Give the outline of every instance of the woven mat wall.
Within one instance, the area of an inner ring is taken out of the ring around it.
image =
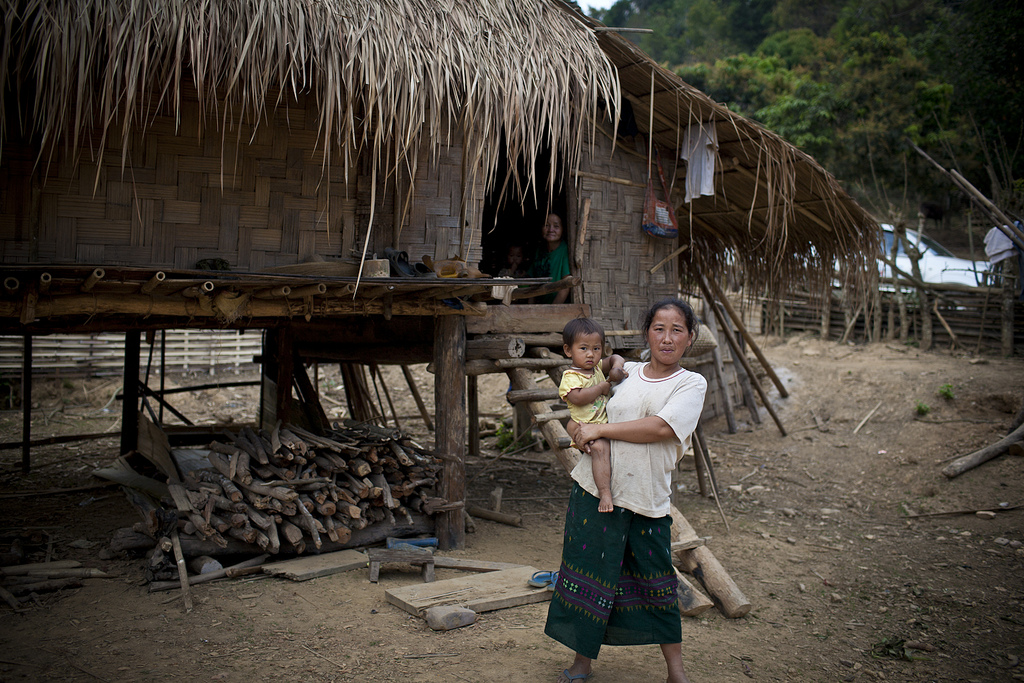
[[[591,306],[592,315],[609,329],[628,329],[637,327],[644,313],[655,300],[678,293],[677,267],[674,259],[652,275],[649,270],[677,248],[677,240],[655,240],[642,233],[641,224],[647,176],[647,160],[619,149],[612,156],[610,139],[599,133],[591,153],[584,156],[580,169],[586,173],[630,181],[635,185],[625,185],[582,176],[579,185],[580,203],[589,196],[591,204],[583,255],[584,259],[582,273],[585,302]],[[627,347],[632,342],[642,346],[640,338],[620,338]],[[671,174],[671,162],[665,171]]]

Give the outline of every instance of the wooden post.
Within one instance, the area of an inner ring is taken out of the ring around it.
[[[261,348],[260,361],[261,383],[257,424],[263,429],[269,430],[274,428],[277,419],[276,412],[276,382],[277,374],[275,349],[278,329],[272,328],[264,330]]]
[[[761,398],[763,404],[777,426],[782,436],[786,436],[786,430],[771,404],[770,400],[758,381],[744,354],[730,328],[728,320],[724,314],[712,303],[711,307],[720,325],[733,353],[734,359],[740,362]],[[701,276],[700,281],[702,292],[706,299],[714,302],[705,277]]]
[[[275,336],[276,346],[273,350],[276,355],[276,396],[274,400],[276,418],[285,422],[291,421],[292,399],[292,389],[294,373],[294,361],[293,338],[291,329],[287,327],[277,328]]]
[[[478,397],[478,377],[476,375],[467,377],[467,391],[468,413],[469,428],[468,429],[468,451],[470,455],[479,456],[480,452],[479,402]]]
[[[27,475],[30,471],[31,411],[32,399],[32,334],[26,333],[23,338],[23,357],[22,380],[23,428],[22,457],[22,471]]]
[[[716,378],[723,400],[723,407],[727,421],[728,433],[733,434],[738,431],[733,409],[732,402],[726,378],[724,365],[720,349],[716,346],[712,351]],[[714,317],[709,310],[711,305],[705,300],[703,313],[705,320],[705,324],[714,337],[718,337],[716,328],[714,324]],[[700,470],[698,466],[698,479],[700,479]]]
[[[1004,357],[1012,357],[1014,344],[1014,308],[1015,294],[1017,287],[1016,258],[1007,258],[1002,261],[1002,279],[1001,334],[1001,352]]]
[[[788,398],[788,391],[780,380],[743,323],[741,317],[735,310],[725,295],[714,280],[700,275],[700,281],[705,289],[709,289],[715,294],[706,293],[705,298],[714,303],[716,296],[743,337],[749,345],[752,351],[764,368],[768,376],[777,388],[782,398]],[[728,328],[727,324],[722,322],[723,327]],[[726,329],[727,334],[731,334],[731,330]],[[713,307],[716,312],[718,307]]]
[[[139,378],[141,335],[140,330],[130,330],[125,333],[123,382],[122,425],[120,445],[120,453],[123,455],[135,450],[138,444],[138,418]]]
[[[465,361],[466,337],[465,319],[461,316],[437,316],[434,323],[435,411],[435,450],[445,460],[439,490],[441,497],[452,503],[464,501],[466,480],[464,463],[466,427],[466,384]],[[465,521],[462,508],[442,513],[436,518],[436,533],[440,548],[444,550],[464,548],[465,542]]]

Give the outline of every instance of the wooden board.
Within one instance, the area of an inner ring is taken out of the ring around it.
[[[310,555],[262,566],[263,573],[284,577],[297,581],[303,581],[355,569],[367,567],[368,561],[366,554],[355,550],[348,549],[319,555]]]
[[[542,588],[532,588],[526,583],[537,570],[533,567],[524,566],[519,568],[485,573],[424,584],[416,584],[384,591],[387,601],[418,617],[429,607],[445,605],[456,605],[468,608],[478,613],[550,600],[552,592]]]
[[[436,568],[449,568],[472,572],[490,572],[499,571],[524,567],[524,565],[512,563],[499,562],[461,558],[434,556],[434,563]]]
[[[466,333],[471,334],[506,334],[560,332],[564,326],[566,321],[578,317],[589,317],[590,308],[587,304],[535,305],[523,305],[507,306],[496,304],[487,306],[485,316],[468,316],[466,320]]]

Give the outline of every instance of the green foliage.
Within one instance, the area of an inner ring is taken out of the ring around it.
[[[919,416],[925,416],[930,412],[931,408],[924,402],[919,400],[916,405],[915,410]]]
[[[919,145],[946,167],[957,166],[971,182],[991,196],[1011,195],[1014,181],[1024,173],[1024,78],[1024,4],[1007,0],[952,2],[948,0],[890,0],[867,3],[860,0],[620,0],[609,9],[593,14],[610,26],[653,27],[655,34],[625,34],[660,62],[671,66],[687,81],[734,111],[755,119],[814,156],[848,186],[881,187],[894,196],[906,195],[911,208],[924,199],[933,201],[952,191],[946,180],[910,148],[909,141]]]
[[[946,399],[951,400],[955,398],[953,387],[953,385],[949,383],[944,383],[946,384],[941,385],[937,391],[937,395]]]

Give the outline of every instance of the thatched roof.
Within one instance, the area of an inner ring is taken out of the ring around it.
[[[367,155],[386,175],[399,164],[414,168],[421,148],[436,149],[462,136],[468,173],[481,168],[488,181],[506,169],[498,169],[501,146],[531,169],[544,147],[552,149],[552,165],[575,170],[595,126],[617,120],[620,98],[631,101],[642,131],[666,149],[678,150],[681,130],[694,121],[717,126],[722,170],[718,194],[680,207],[680,217],[704,267],[719,267],[728,247],[762,280],[785,278],[809,261],[831,264],[832,257],[867,249],[870,219],[813,160],[773,134],[717,104],[650,59],[629,42],[559,0],[227,0],[186,2],[182,0],[0,0],[6,22],[0,53],[0,91],[18,105],[0,110],[0,144],[25,136],[39,142],[43,161],[64,146],[75,156],[84,148],[99,157],[107,138],[120,137],[125,155],[135,134],[144,131],[156,112],[178,113],[183,98],[196,98],[220,128],[205,134],[224,135],[266,122],[269,107],[287,107],[293,92],[311,93],[319,103],[318,131],[325,164],[347,163],[352,155]],[[648,130],[653,83],[653,132]]]
[[[668,150],[679,150],[683,131],[690,125],[716,128],[719,147],[715,197],[700,197],[678,208],[681,230],[691,234],[694,245],[690,251],[700,269],[718,273],[730,263],[739,263],[753,283],[774,292],[787,283],[803,279],[822,284],[831,280],[836,259],[854,271],[865,272],[865,265],[873,263],[878,241],[877,224],[814,159],[762,126],[729,110],[660,65],[620,35],[588,20],[601,46],[617,68],[624,99],[630,102],[642,134]],[[686,171],[683,166],[675,183],[678,188]],[[671,173],[671,162],[666,160],[666,173]]]
[[[6,108],[0,119],[0,140],[17,133],[37,137],[43,145],[68,145],[75,153],[84,142],[98,152],[105,137],[121,135],[126,149],[134,129],[145,129],[153,112],[169,109],[176,114],[183,96],[198,97],[201,107],[230,125],[237,122],[259,123],[265,119],[267,106],[287,106],[290,92],[312,92],[319,104],[319,134],[328,153],[333,142],[345,155],[369,152],[376,163],[414,163],[423,136],[442,145],[464,130],[469,169],[481,165],[493,173],[503,141],[513,158],[521,155],[530,163],[544,146],[551,146],[558,163],[576,164],[587,122],[596,117],[598,102],[619,101],[615,70],[577,15],[559,2],[522,2],[514,0],[309,0],[224,0],[200,2],[145,0],[105,0],[98,2],[59,0],[0,0],[6,24],[0,55],[0,90],[19,96],[22,116],[14,121]],[[85,133],[98,130],[100,140],[84,141]]]

